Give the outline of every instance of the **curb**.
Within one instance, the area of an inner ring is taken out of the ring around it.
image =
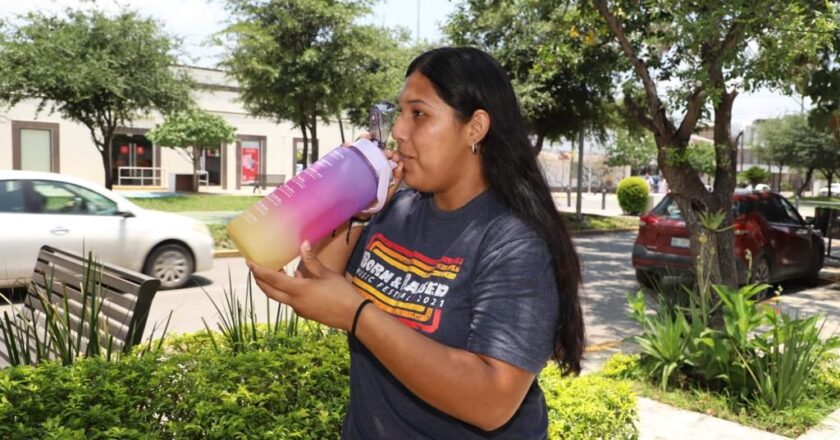
[[[213,257],[216,258],[225,258],[240,257],[241,253],[237,250],[226,250],[216,249],[218,250],[214,250]]]
[[[633,228],[625,228],[604,230],[592,229],[573,231],[571,233],[572,236],[583,235],[603,235],[608,234],[630,232],[634,232],[638,231],[638,226]]]

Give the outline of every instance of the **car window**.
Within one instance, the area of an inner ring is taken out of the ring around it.
[[[792,216],[784,206],[781,198],[771,197],[766,197],[758,200],[757,205],[759,214],[769,222],[774,223],[781,223],[786,224],[795,223],[799,225],[800,221],[797,216]]]
[[[100,194],[80,186],[64,182],[46,181],[33,181],[32,187],[36,201],[37,211],[45,213],[77,214],[92,215],[114,215],[117,211],[116,203]]]
[[[802,225],[804,223],[801,217],[795,207],[790,204],[786,199],[779,197],[778,200],[785,212],[789,223]]]
[[[21,181],[9,180],[5,180],[0,182],[0,212],[11,213],[24,212],[23,193]]]
[[[670,220],[684,220],[680,210],[677,204],[671,196],[666,196],[653,210],[654,214],[659,217],[664,217]]]
[[[678,206],[673,197],[667,196],[651,211],[657,216],[664,217],[670,220],[684,220],[684,219]],[[747,212],[751,209],[751,204],[744,201],[735,201],[733,204],[733,216],[737,217]]]

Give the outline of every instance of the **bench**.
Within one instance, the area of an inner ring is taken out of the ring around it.
[[[285,183],[285,174],[258,174],[253,184],[253,189],[252,193],[254,193],[259,189],[265,189],[268,187],[275,188]]]
[[[0,362],[8,364],[35,364],[46,359],[58,359],[67,364],[78,356],[95,355],[110,357],[116,353],[126,353],[141,341],[152,301],[160,285],[160,280],[107,263],[92,262],[80,255],[44,245],[40,250],[29,288],[22,305],[14,316],[4,311],[0,326]],[[92,333],[91,328],[99,329]]]

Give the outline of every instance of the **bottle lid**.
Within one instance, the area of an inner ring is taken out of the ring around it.
[[[392,175],[392,170],[397,164],[387,159],[382,149],[378,148],[377,142],[362,138],[354,142],[353,146],[366,158],[368,162],[375,171],[377,175],[377,186],[376,199],[374,205],[362,212],[368,214],[372,214],[381,210],[384,205],[387,198],[388,190]]]

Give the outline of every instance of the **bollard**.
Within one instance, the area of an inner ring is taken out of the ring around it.
[[[602,188],[602,208],[600,209],[605,210],[606,208],[606,189],[604,188]]]
[[[571,186],[570,186],[568,187],[567,188],[567,207],[571,207]]]

